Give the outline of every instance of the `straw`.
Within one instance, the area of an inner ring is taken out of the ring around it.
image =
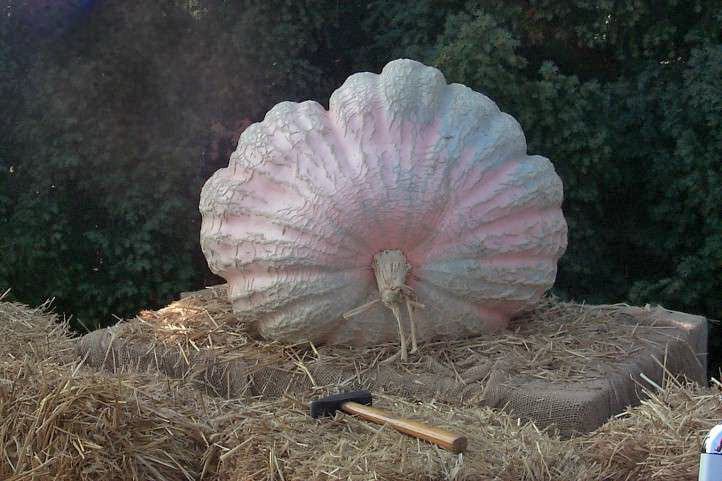
[[[39,360],[51,357],[60,362],[69,362],[73,357],[73,341],[70,336],[68,323],[59,319],[51,310],[52,301],[48,301],[37,307],[32,308],[20,303],[0,302],[0,359],[11,360],[27,358]]]
[[[343,414],[314,421],[304,413],[308,406],[299,399],[286,398],[250,406],[228,421],[204,455],[216,480],[386,480],[390,481],[411,480],[478,480],[482,479],[552,481],[566,480],[633,481],[693,481],[697,479],[700,447],[705,435],[722,417],[720,391],[668,377],[661,391],[647,391],[649,398],[591,434],[564,440],[552,429],[543,430],[492,408],[462,408],[436,403],[419,404],[406,402],[402,397],[378,395],[375,403],[396,413],[464,434],[470,439],[467,451],[461,455],[455,455],[424,442]]]
[[[69,339],[66,328],[45,306],[40,309],[0,302],[0,329],[7,342],[0,356],[0,480],[196,480],[225,481],[256,480],[455,480],[634,480],[696,480],[700,447],[706,433],[722,419],[719,383],[708,389],[668,374],[661,382],[651,380],[643,387],[647,398],[590,434],[563,440],[553,428],[543,429],[494,408],[451,404],[431,400],[419,404],[407,396],[374,392],[375,406],[468,436],[469,448],[459,456],[418,440],[341,413],[332,418],[313,420],[307,414],[309,400],[333,392],[338,386],[329,385],[271,399],[221,400],[191,388],[193,383],[145,373],[94,371],[81,362],[67,363]],[[512,329],[494,342],[493,337],[422,345],[422,355],[401,366],[409,371],[442,372],[469,382],[467,366],[481,363],[467,361],[461,356],[518,356],[517,372],[531,374],[524,363],[557,361],[544,367],[543,376],[559,380],[558,368],[573,376],[572,358],[600,362],[623,355],[631,342],[658,342],[656,338],[645,341],[646,331],[664,332],[665,327],[625,314],[626,305],[591,307],[562,303],[550,298],[525,317],[514,321]],[[203,352],[232,357],[231,344],[246,359],[291,361],[299,371],[318,360],[353,364],[357,376],[391,358],[396,350],[392,345],[361,349],[328,348],[307,345],[283,346],[258,339],[234,320],[228,303],[212,292],[187,297],[160,311],[142,313],[136,321],[125,323],[141,340],[150,337],[157,346],[184,352],[190,358]],[[629,334],[617,334],[621,325]]]
[[[25,360],[0,361],[0,479],[16,481],[25,480],[143,480],[170,481],[199,479],[201,468],[200,459],[207,446],[205,439],[213,430],[206,413],[218,412],[218,404],[208,400],[200,401],[200,392],[176,389],[167,379],[129,374],[116,375],[94,372],[78,364],[62,366],[52,361]]]
[[[604,467],[605,480],[635,480],[696,481],[702,441],[711,428],[722,421],[722,403],[719,390],[703,388],[696,384],[668,376],[662,390],[645,389],[646,399],[637,407],[630,408],[616,418],[610,421],[584,439],[583,448],[586,458]]]
[[[375,403],[396,413],[466,434],[470,442],[466,454],[456,455],[432,445],[398,433],[387,427],[377,426],[340,413],[334,418],[313,420],[306,414],[307,405],[299,400],[285,398],[251,407],[239,414],[241,421],[232,420],[206,453],[216,480],[390,480],[473,480],[488,479],[523,480],[531,479],[570,480],[597,479],[575,450],[570,450],[555,434],[539,431],[532,423],[519,423],[513,418],[488,408],[459,410],[445,405],[419,405],[404,402],[400,397],[378,396]]]

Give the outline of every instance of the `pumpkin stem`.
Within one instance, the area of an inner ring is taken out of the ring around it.
[[[405,284],[406,277],[411,268],[401,250],[384,250],[374,255],[372,266],[374,270],[378,288],[382,303],[392,311],[398,322],[400,343],[401,343],[401,361],[407,361],[407,355],[406,340],[402,323],[400,311],[402,304],[406,303],[408,311],[411,330],[412,353],[417,351],[417,345],[415,324],[412,313],[412,305],[414,294],[412,289]]]
[[[414,353],[418,350],[415,323],[413,312],[414,308],[424,308],[424,305],[416,301],[416,297],[413,289],[405,284],[406,277],[411,268],[402,252],[398,250],[384,250],[374,256],[372,266],[374,270],[380,297],[355,308],[345,313],[343,317],[347,319],[364,312],[372,307],[377,303],[381,302],[392,311],[398,323],[401,352],[401,361],[408,361],[406,339],[401,319],[401,307],[405,302],[409,316],[411,342],[412,348],[410,353]]]
[[[417,352],[417,342],[416,335],[415,324],[413,316],[413,308],[410,299],[406,296],[406,305],[409,316],[410,325],[411,331],[411,337],[412,345],[411,354]]]
[[[404,362],[408,360],[406,341],[404,331],[401,320],[399,305],[395,304],[390,307],[396,319],[398,324],[400,341],[401,349],[401,353],[400,357],[402,362]]]
[[[376,299],[355,308],[343,314],[344,319],[349,319],[352,317],[362,313],[371,308],[371,307],[382,300]]]

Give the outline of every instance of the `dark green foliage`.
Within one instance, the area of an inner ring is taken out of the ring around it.
[[[16,96],[17,85],[14,79],[17,77],[15,64],[9,56],[9,52],[0,43],[0,106],[5,114],[0,117],[0,214],[2,214],[7,207],[9,200],[7,196],[7,186],[10,173],[9,152],[12,141],[11,135],[13,122],[14,113],[17,109],[11,100]]]
[[[378,72],[388,61],[399,58],[410,58],[420,60],[433,58],[436,47],[436,40],[443,33],[445,24],[448,17],[464,10],[465,0],[419,0],[413,1],[373,0],[368,2],[367,10],[363,18],[363,27],[368,36],[356,55],[356,70],[368,70]]]
[[[169,2],[111,4],[83,22],[82,27],[65,31],[48,43],[38,42],[36,56],[27,63],[22,94],[23,110],[15,133],[14,168],[9,190],[12,201],[3,235],[3,277],[18,298],[34,304],[53,296],[62,310],[79,315],[81,321],[91,326],[111,321],[110,313],[130,314],[144,303],[156,304],[172,297],[180,286],[191,287],[198,266],[194,259],[197,218],[192,212],[201,180],[197,167],[199,127],[190,106],[182,101],[186,87],[174,73],[190,66],[176,33],[191,26],[191,19]],[[155,53],[144,47],[157,42],[167,47]],[[184,123],[178,131],[175,122]]]
[[[0,91],[4,115],[0,121],[0,288],[12,285],[16,297],[32,304],[56,296],[59,307],[91,326],[113,322],[110,314],[127,315],[142,307],[158,306],[180,291],[213,282],[198,247],[198,197],[203,180],[226,163],[241,130],[279,101],[314,99],[326,104],[329,95],[352,71],[379,71],[386,62],[402,56],[438,66],[450,81],[461,82],[488,95],[523,124],[530,151],[551,158],[566,185],[564,210],[570,226],[569,248],[560,265],[556,292],[565,297],[592,302],[660,303],[668,307],[722,319],[722,100],[719,84],[722,77],[721,16],[714,2],[577,0],[402,1],[340,2],[327,0],[221,1],[59,1],[41,15],[31,0],[5,0],[11,14],[0,18]]]

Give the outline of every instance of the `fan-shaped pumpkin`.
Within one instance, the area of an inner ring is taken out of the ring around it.
[[[483,95],[459,84],[448,84],[438,70],[404,58],[387,64],[380,75],[364,72],[352,75],[331,97],[329,112],[316,102],[280,103],[243,132],[228,167],[218,170],[203,187],[200,206],[202,216],[201,245],[211,270],[228,280],[230,300],[239,319],[254,324],[263,337],[285,341],[361,345],[370,345],[397,339],[406,304],[418,339],[458,338],[504,328],[511,316],[534,304],[554,283],[557,261],[565,250],[567,227],[561,211],[562,183],[547,158],[527,155],[525,138],[519,124]]]

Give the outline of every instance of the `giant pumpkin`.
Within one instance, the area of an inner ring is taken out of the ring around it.
[[[532,306],[555,282],[557,262],[566,247],[567,226],[561,210],[562,184],[549,160],[538,155],[527,155],[525,137],[516,119],[500,111],[492,100],[460,84],[448,84],[439,70],[405,58],[388,63],[380,74],[354,73],[331,97],[328,112],[316,102],[280,103],[270,110],[262,121],[245,129],[227,167],[218,170],[202,189],[200,208],[202,214],[201,245],[211,270],[229,281],[229,297],[238,320],[252,324],[264,338],[296,343],[371,345],[401,339],[402,357],[406,357],[405,331],[411,331],[414,349],[418,340],[459,338],[503,329],[512,316]]]

